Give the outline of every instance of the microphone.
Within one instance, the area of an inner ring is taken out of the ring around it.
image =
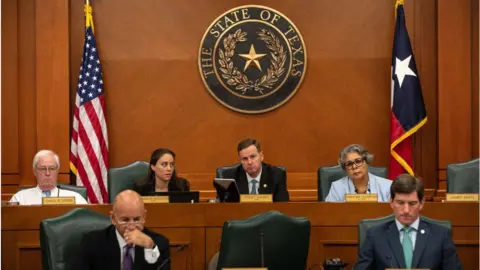
[[[58,185],[56,186],[58,190],[57,193],[57,199],[59,196],[60,190],[60,186]]]
[[[263,230],[260,230],[260,239],[261,255],[261,267],[264,268],[264,235]]]
[[[156,270],[161,270],[167,263],[171,261],[171,256],[170,256],[162,262]],[[184,250],[185,246],[186,245],[180,245],[176,248],[177,252],[178,250],[179,252]],[[158,249],[158,246],[157,247]]]
[[[387,261],[388,260],[390,267],[391,268],[393,268],[391,259],[393,258],[390,256],[386,256]]]

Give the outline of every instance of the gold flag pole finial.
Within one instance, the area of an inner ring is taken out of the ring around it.
[[[399,5],[404,5],[404,0],[397,0],[395,4],[395,19],[397,16],[397,9]]]
[[[92,28],[92,32],[94,32],[93,18],[92,15],[92,8],[89,3],[89,0],[87,0],[85,4],[84,10],[85,14],[86,22],[86,27],[90,27]]]

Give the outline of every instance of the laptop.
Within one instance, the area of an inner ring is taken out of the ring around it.
[[[187,192],[177,191],[174,191],[170,192],[154,192],[149,195],[152,196],[168,196],[169,198],[169,202],[172,203],[193,203],[191,202],[198,203],[199,201],[199,191],[191,191]]]
[[[240,193],[237,185],[235,179],[218,178],[214,178],[213,184],[217,192],[217,198],[218,198],[220,202],[239,202],[240,200]]]

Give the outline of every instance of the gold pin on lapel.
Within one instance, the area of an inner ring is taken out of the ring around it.
[[[267,184],[264,184],[263,187],[266,188],[267,186]]]

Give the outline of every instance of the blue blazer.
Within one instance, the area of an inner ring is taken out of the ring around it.
[[[415,244],[412,262],[412,268],[424,268],[434,270],[458,270],[463,268],[457,254],[456,248],[451,237],[449,229],[443,226],[431,223],[420,218],[420,221]],[[356,270],[383,270],[386,268],[406,268],[399,232],[394,220],[369,229],[363,245],[360,249],[357,263],[353,269]],[[420,233],[423,229],[424,233]]]

